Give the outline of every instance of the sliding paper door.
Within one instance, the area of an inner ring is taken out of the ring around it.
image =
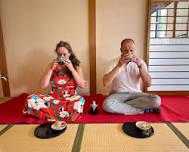
[[[152,78],[152,85],[146,90],[149,92],[159,92],[159,94],[173,94],[174,91],[177,94],[188,94],[189,88],[189,28],[189,2],[175,1],[159,1],[151,0],[150,24],[149,45],[148,55],[148,59],[149,71]]]

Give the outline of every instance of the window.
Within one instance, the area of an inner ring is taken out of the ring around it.
[[[150,12],[149,31],[150,31],[149,36],[149,49],[147,55],[147,63],[149,67],[149,71],[152,78],[152,86],[146,89],[147,92],[157,92],[165,94],[170,94],[174,91],[179,93],[177,94],[186,94],[189,90],[189,2],[183,1],[163,1],[151,0],[151,8]]]
[[[161,38],[180,37],[189,37],[189,32],[188,34],[189,28],[189,2],[180,2],[176,1],[172,2],[160,1],[162,2],[156,2],[152,5],[151,16],[151,20],[150,37],[153,38]]]

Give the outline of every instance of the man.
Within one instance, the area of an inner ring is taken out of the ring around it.
[[[103,106],[104,111],[111,113],[115,113],[127,115],[139,114],[143,114],[143,113],[148,112],[161,113],[161,109],[157,107],[160,106],[161,102],[161,98],[159,96],[145,93],[142,93],[140,89],[140,80],[142,80],[144,84],[148,87],[151,85],[151,78],[149,74],[148,73],[146,64],[143,60],[138,57],[134,55],[135,49],[135,45],[133,40],[131,39],[124,39],[121,43],[121,57],[115,60],[103,77],[103,80],[104,86],[108,86],[108,85],[112,84],[112,88],[110,94],[110,96],[104,101]]]

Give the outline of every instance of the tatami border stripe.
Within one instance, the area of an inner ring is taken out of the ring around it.
[[[83,123],[81,124],[79,124],[79,125],[76,136],[74,142],[72,149],[72,152],[79,152],[81,147],[82,140],[84,131],[84,128],[85,124]]]
[[[179,138],[189,149],[189,140],[176,128],[172,123],[168,122],[165,123],[169,126],[169,127]]]
[[[14,126],[14,124],[10,124],[8,125],[3,129],[0,131],[0,136],[3,134],[12,127]]]

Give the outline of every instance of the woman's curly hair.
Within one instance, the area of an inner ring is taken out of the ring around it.
[[[69,59],[70,59],[75,69],[76,69],[76,66],[77,68],[80,64],[80,62],[75,55],[69,43],[64,41],[60,41],[56,46],[55,52],[56,51],[57,53],[58,48],[61,47],[65,47],[68,51],[70,54],[71,54]]]

